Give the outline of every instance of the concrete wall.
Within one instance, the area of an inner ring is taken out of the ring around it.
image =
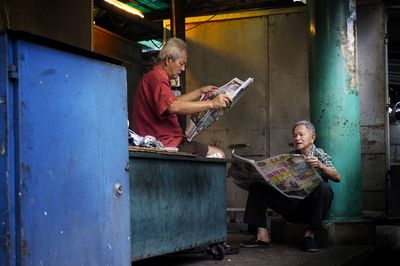
[[[231,150],[230,144],[245,144],[249,146],[236,151],[247,157],[255,159],[286,152],[290,149],[291,135],[291,124],[300,119],[309,119],[308,68],[307,38],[308,22],[308,16],[304,7],[249,14],[245,17],[238,15],[220,16],[186,32],[186,37],[189,47],[189,56],[186,77],[187,92],[204,85],[211,84],[221,86],[234,77],[244,80],[248,77],[253,77],[255,81],[244,95],[228,114],[196,138],[200,141],[223,148],[229,159]],[[228,208],[240,208],[245,206],[247,192],[239,188],[228,178]],[[198,24],[198,22],[187,23],[186,30]]]
[[[37,35],[42,36],[69,44],[86,49],[91,49],[92,13],[92,0],[72,0],[68,1],[52,0],[36,0],[32,1],[20,0],[12,0],[10,1],[2,1],[0,8],[0,20],[1,24],[0,26],[2,30],[9,29],[28,32]]]
[[[387,162],[387,120],[385,107],[387,90],[385,83],[386,72],[385,69],[385,11],[383,5],[377,1],[359,1],[357,8],[358,77],[358,83],[361,105],[360,124],[362,151],[362,170],[364,202],[364,210],[377,211],[385,211],[387,206],[385,177],[388,169]]]

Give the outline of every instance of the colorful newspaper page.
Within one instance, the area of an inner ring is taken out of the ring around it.
[[[222,116],[229,111],[229,110],[239,99],[242,96],[246,89],[254,80],[253,78],[249,78],[244,82],[238,78],[234,78],[226,84],[218,88],[218,90],[204,94],[200,99],[200,101],[205,101],[213,99],[217,95],[221,93],[225,93],[231,98],[232,102],[229,108],[226,108],[222,110],[209,110],[197,113],[191,116],[187,126],[185,134],[186,134],[188,140],[190,141],[195,137],[201,132],[209,127],[214,122]]]
[[[232,150],[232,163],[231,174],[235,183],[240,187],[247,190],[253,183],[258,182],[267,184],[273,187],[286,196],[296,198],[302,199],[309,195],[321,182],[323,182],[319,174],[307,164],[303,155],[295,154],[283,154],[258,161],[251,160],[237,155]]]

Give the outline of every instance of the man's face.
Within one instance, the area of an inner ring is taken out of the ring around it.
[[[315,135],[310,129],[307,129],[305,125],[299,125],[294,128],[292,133],[293,139],[293,143],[296,150],[301,150],[305,149],[309,147],[313,144],[314,141],[316,136]]]
[[[174,79],[178,78],[180,74],[184,71],[185,71],[185,68],[187,60],[187,53],[186,51],[182,51],[180,57],[175,60],[173,60],[172,56],[171,58],[167,58],[166,64],[167,68],[167,73],[170,79]]]

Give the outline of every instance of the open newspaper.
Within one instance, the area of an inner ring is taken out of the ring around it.
[[[209,127],[213,122],[217,120],[229,110],[239,99],[242,96],[246,89],[254,80],[253,78],[248,78],[245,82],[237,78],[234,78],[226,84],[220,87],[216,90],[202,95],[199,101],[205,101],[213,99],[217,95],[221,93],[225,93],[231,98],[232,102],[229,108],[227,108],[220,110],[209,110],[197,113],[192,115],[189,121],[185,132],[188,139],[190,141],[202,131]]]
[[[283,194],[289,197],[303,199],[308,195],[323,181],[318,173],[306,163],[304,156],[299,154],[282,154],[262,160],[256,161],[238,156],[232,150],[232,162],[231,173],[234,183],[244,189],[248,190],[249,186],[256,182],[269,184]]]

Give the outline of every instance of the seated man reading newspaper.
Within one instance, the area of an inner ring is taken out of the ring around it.
[[[188,55],[186,42],[178,38],[170,38],[159,52],[156,65],[149,72],[144,75],[139,84],[133,100],[130,120],[130,124],[134,132],[142,136],[152,136],[166,147],[177,147],[180,151],[189,152],[198,156],[203,157],[226,158],[222,149],[199,142],[193,141],[189,142],[180,125],[178,119],[177,114],[192,114],[211,109],[221,109],[229,107],[231,100],[227,94],[220,94],[209,101],[198,101],[201,95],[219,89],[215,86],[205,86],[186,94],[176,97],[172,91],[170,81],[172,79],[176,79],[185,69]],[[224,243],[225,254],[235,254],[239,252],[238,248],[232,247]]]
[[[260,183],[255,183],[250,186],[245,212],[244,222],[257,228],[257,235],[253,239],[240,243],[241,246],[250,248],[267,246],[271,244],[271,239],[268,233],[266,223],[267,220],[266,213],[268,207],[283,216],[289,222],[308,224],[304,236],[303,243],[305,252],[317,252],[317,247],[314,238],[315,232],[321,227],[321,223],[330,208],[334,195],[328,181],[340,182],[340,175],[334,167],[330,157],[321,149],[316,147],[314,144],[316,137],[315,129],[312,123],[308,121],[299,121],[292,128],[293,143],[295,150],[291,153],[302,154],[306,157],[306,163],[317,171],[324,181],[309,195],[303,199],[291,198],[284,195],[269,185]]]
[[[217,86],[205,86],[181,96],[175,96],[171,88],[170,80],[178,78],[185,69],[188,56],[186,43],[182,40],[178,38],[170,38],[160,51],[158,55],[157,62],[153,69],[144,75],[139,84],[132,103],[130,122],[133,131],[142,136],[150,135],[154,137],[166,147],[177,147],[180,151],[189,152],[202,157],[208,157],[225,158],[224,152],[219,148],[202,143],[194,141],[189,142],[179,123],[177,115],[180,114],[185,115],[192,114],[211,109],[221,109],[229,107],[231,100],[226,94],[220,94],[209,101],[198,101],[201,95],[210,91],[217,90]]]

